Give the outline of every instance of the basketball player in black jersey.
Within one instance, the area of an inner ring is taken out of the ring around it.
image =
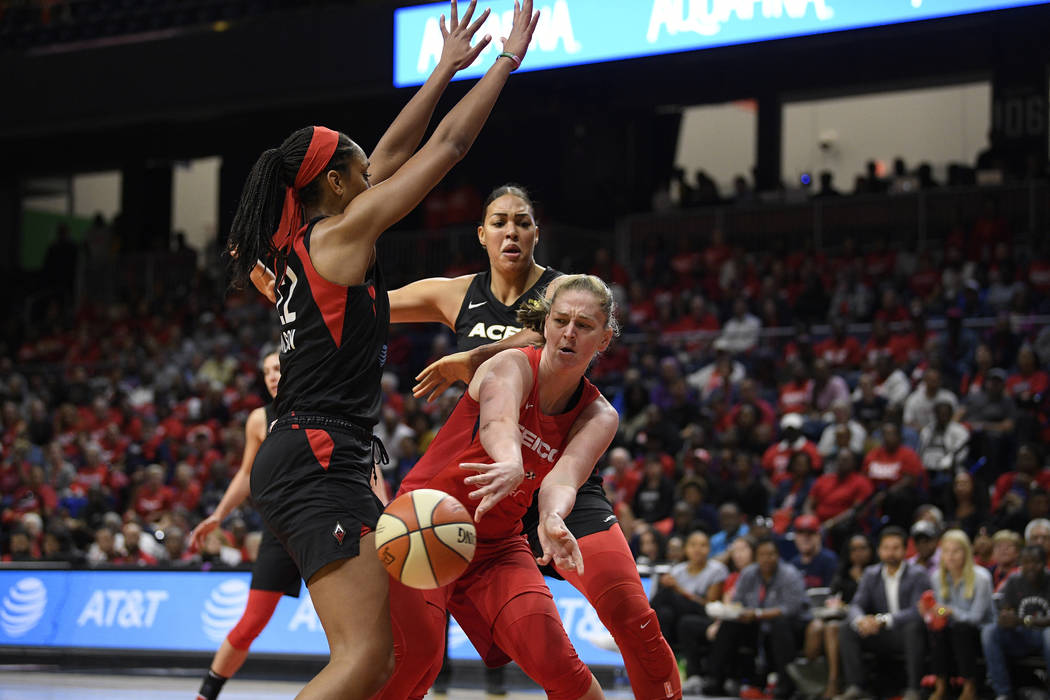
[[[543,295],[561,273],[535,263],[534,250],[539,234],[532,202],[524,187],[507,184],[493,191],[485,201],[478,237],[489,258],[489,271],[455,278],[426,278],[389,293],[391,322],[439,322],[456,331],[458,352],[434,363],[420,374],[413,394],[433,398],[457,380],[468,382],[479,364],[504,348],[543,343],[541,334],[515,327],[517,308],[528,299]],[[596,470],[576,495],[575,507],[564,521],[578,541],[585,561],[585,575],[548,567],[544,573],[568,580],[587,597],[617,642],[635,695],[639,700],[663,700],[681,697],[681,683],[674,656],[662,635],[625,538],[603,490],[601,477]],[[534,502],[522,523],[536,551],[538,513]],[[585,444],[582,433],[571,437],[565,453]],[[601,454],[584,454],[580,458],[596,464]],[[488,676],[490,687],[496,678]]]
[[[217,651],[197,696],[198,700],[215,700],[225,682],[239,670],[247,656],[251,644],[268,623],[282,595],[298,597],[300,590],[300,575],[295,563],[269,530],[264,529],[258,555],[253,565],[248,602],[240,619]],[[245,426],[245,445],[240,469],[231,481],[223,497],[213,513],[196,526],[190,536],[192,546],[199,548],[208,534],[217,528],[249,495],[249,477],[255,457],[268,432],[270,424],[276,419],[272,402],[249,413]],[[275,351],[264,355],[262,367],[265,384],[271,398],[276,394],[281,374],[279,354]]]
[[[295,563],[269,529],[264,527],[257,557],[252,566],[252,577],[247,605],[239,620],[215,654],[197,696],[197,700],[215,700],[226,681],[240,669],[248,655],[251,644],[268,624],[282,595],[298,598],[300,591],[300,573]],[[191,545],[199,550],[208,534],[217,528],[250,495],[249,478],[255,457],[276,416],[272,402],[251,411],[245,425],[245,444],[240,469],[231,481],[215,510],[195,527],[190,536]],[[273,351],[263,356],[262,367],[264,382],[271,399],[276,395],[281,374],[279,352]],[[385,490],[376,494],[385,501]],[[384,483],[380,480],[375,480],[376,489]]]
[[[374,528],[382,505],[370,488],[376,445],[371,437],[381,404],[380,377],[385,359],[389,312],[387,293],[374,248],[378,236],[412,210],[471,147],[512,70],[520,65],[538,21],[530,0],[514,7],[512,28],[494,65],[438,124],[429,140],[413,155],[440,93],[456,70],[471,64],[490,39],[486,37],[472,48],[469,43],[487,16],[487,11],[471,24],[474,0],[460,22],[454,1],[448,29],[440,22],[446,45],[436,71],[391,126],[370,158],[347,136],[318,126],[294,132],[279,148],[266,150],[253,167],[240,201],[228,242],[235,286],[249,282],[259,258],[272,259],[276,282],[274,294],[281,323],[281,379],[274,409],[278,416],[257,455],[251,474],[251,493],[264,520],[292,557],[307,585],[330,648],[330,661],[297,697],[368,699],[387,681],[394,661],[388,604],[388,575],[375,555]],[[499,496],[513,485],[493,482],[487,490]]]

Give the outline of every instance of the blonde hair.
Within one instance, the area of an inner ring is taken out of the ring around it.
[[[517,310],[517,321],[523,327],[533,330],[542,334],[545,322],[551,308],[558,297],[564,291],[576,289],[591,293],[597,300],[606,318],[604,328],[612,330],[614,335],[619,335],[619,326],[615,317],[616,305],[611,291],[606,283],[596,276],[583,274],[561,276],[550,283],[556,287],[549,301],[545,292],[541,297],[527,299]]]
[[[965,532],[959,529],[950,529],[942,535],[940,545],[943,549],[945,542],[953,542],[962,547],[965,555],[962,578],[964,585],[964,596],[968,599],[972,599],[974,595],[975,577],[973,549],[969,538]],[[940,587],[941,600],[949,600],[950,592],[948,581],[948,571],[942,555],[939,565]]]

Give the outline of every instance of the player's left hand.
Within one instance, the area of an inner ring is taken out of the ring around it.
[[[439,23],[444,43],[439,62],[449,66],[456,72],[471,65],[492,40],[490,35],[483,36],[472,48],[471,40],[488,18],[491,9],[486,8],[472,24],[470,20],[475,9],[477,0],[472,0],[462,18],[458,17],[457,0],[452,0],[449,21],[446,28],[446,17],[442,15]]]
[[[555,567],[567,571],[574,571],[582,576],[584,569],[584,562],[576,539],[569,530],[560,516],[552,512],[541,518],[537,531],[540,544],[544,555],[537,558],[537,564],[544,565],[553,561]]]
[[[482,500],[475,512],[475,522],[480,521],[481,517],[520,485],[524,478],[524,470],[521,461],[487,463],[463,463],[459,465],[461,469],[477,471],[477,475],[467,477],[464,481],[467,486],[481,486],[468,494],[472,500]]]
[[[427,403],[432,402],[442,395],[456,380],[469,384],[475,369],[472,365],[469,352],[457,352],[443,357],[429,365],[415,377],[417,383],[412,390],[413,395],[416,399],[426,397]]]

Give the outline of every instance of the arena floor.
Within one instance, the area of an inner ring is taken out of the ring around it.
[[[147,675],[119,675],[25,671],[13,671],[5,669],[0,674],[0,700],[192,700],[199,686],[199,678]],[[220,696],[220,700],[291,700],[302,687],[303,682],[245,680],[235,679],[227,683]],[[481,700],[489,696],[479,690],[453,689],[444,697],[450,700]],[[543,695],[538,691],[518,691],[503,697],[507,700],[535,700]],[[629,700],[633,697],[629,692],[607,691],[605,696],[611,700]]]

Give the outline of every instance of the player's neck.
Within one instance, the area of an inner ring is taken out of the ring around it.
[[[529,267],[524,269],[519,273],[508,275],[502,273],[494,269],[490,277],[490,291],[494,297],[506,306],[512,304],[537,282],[546,268],[534,263]]]

